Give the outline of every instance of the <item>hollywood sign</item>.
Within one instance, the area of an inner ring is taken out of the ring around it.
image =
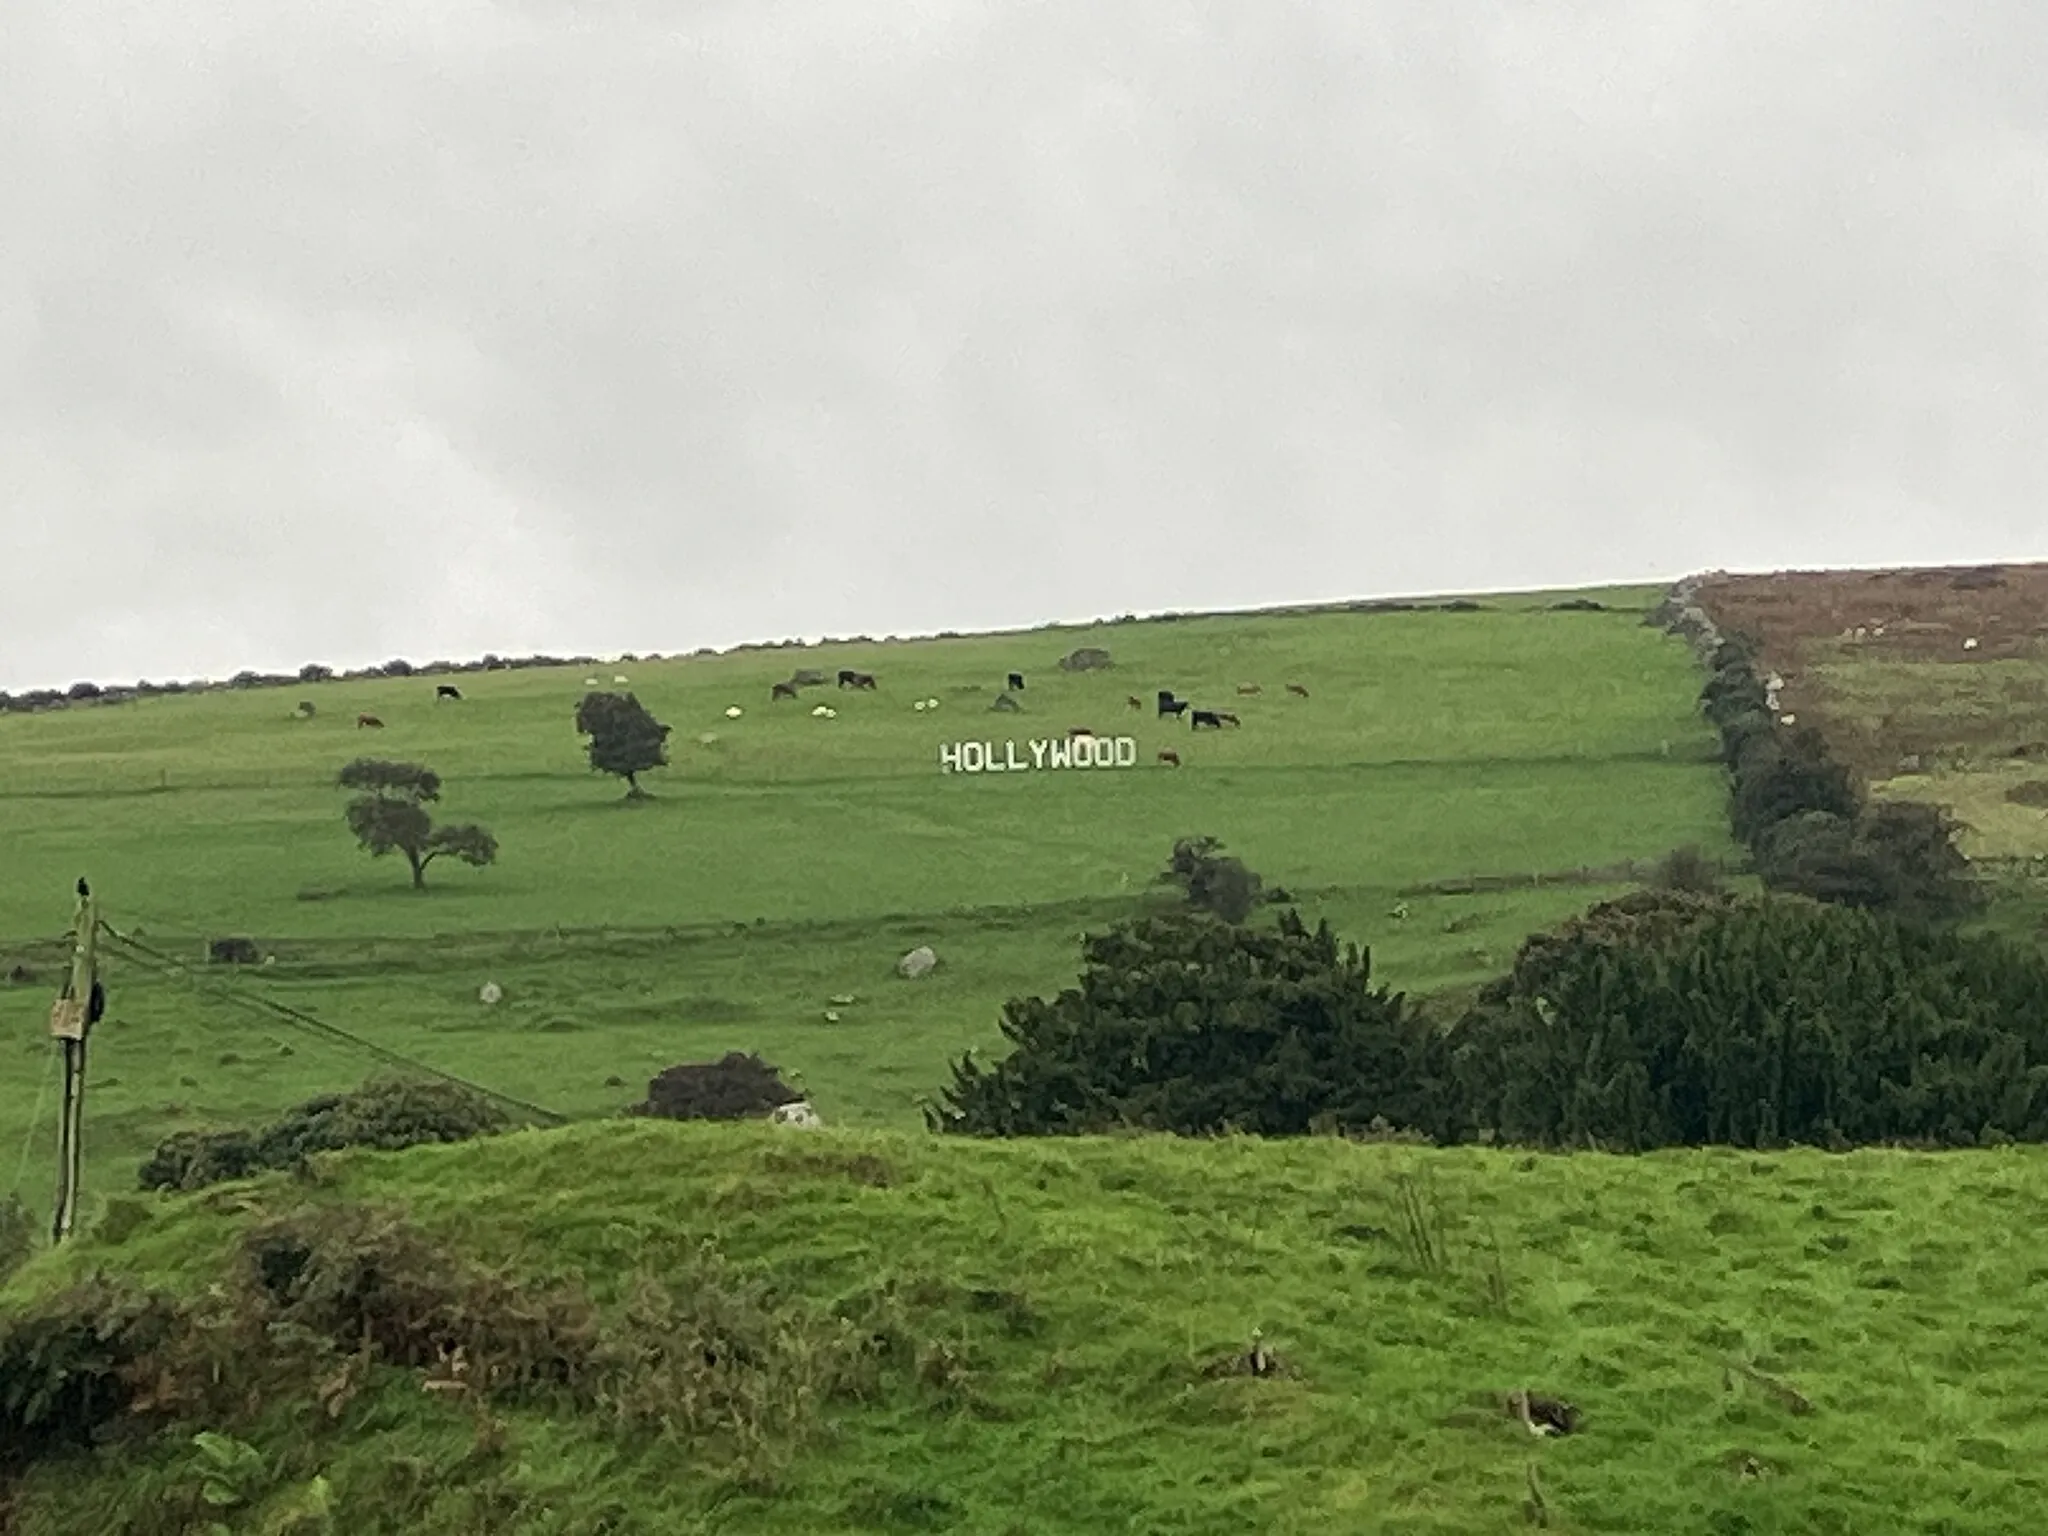
[[[944,773],[988,773],[1076,768],[1129,768],[1137,765],[1139,745],[1134,737],[1103,738],[1084,735],[1065,739],[1033,739],[1021,744],[1013,740],[1004,742],[968,741],[940,745],[939,764]]]

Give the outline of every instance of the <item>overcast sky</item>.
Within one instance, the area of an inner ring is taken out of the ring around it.
[[[796,0],[0,0],[0,687],[542,649],[667,650],[793,635],[988,627],[1162,609],[1676,576],[1695,569],[2048,557],[2048,5],[1907,0],[1580,0],[1576,3]]]

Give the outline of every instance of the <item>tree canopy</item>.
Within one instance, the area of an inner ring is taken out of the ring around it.
[[[441,778],[425,765],[366,758],[350,762],[339,774],[338,787],[358,792],[344,810],[345,820],[361,846],[377,858],[395,851],[406,857],[415,890],[425,886],[425,870],[435,859],[448,856],[480,868],[496,861],[498,842],[484,827],[471,823],[436,826],[426,807],[440,799]]]
[[[638,774],[668,764],[667,740],[672,728],[657,721],[633,693],[594,692],[586,694],[577,707],[575,721],[577,732],[589,738],[587,745],[591,770],[625,778],[628,798],[643,798],[646,792],[638,785]]]

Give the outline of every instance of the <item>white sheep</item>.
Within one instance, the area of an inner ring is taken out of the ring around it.
[[[734,705],[727,708],[724,712],[727,719],[738,719],[742,717],[743,711],[740,706]]]
[[[1979,645],[1979,640],[1975,637],[1968,637],[1963,642],[1963,649],[1967,651],[1973,651],[1977,649]]]
[[[623,674],[615,674],[612,681],[616,684],[628,684],[629,678]]]
[[[913,707],[916,712],[925,712],[928,706],[926,701],[920,700],[915,702]]]
[[[823,1120],[807,1100],[799,1100],[776,1107],[773,1113],[773,1123],[808,1129],[822,1127]]]

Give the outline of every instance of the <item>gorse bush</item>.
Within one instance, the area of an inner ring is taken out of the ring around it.
[[[1428,1025],[1397,996],[1371,987],[1366,956],[1287,914],[1270,934],[1195,917],[1141,919],[1087,942],[1081,983],[1053,999],[1015,999],[1003,1012],[1010,1054],[988,1065],[966,1056],[927,1117],[937,1129],[987,1135],[1079,1134],[1128,1126],[1196,1135],[1231,1130],[1273,1135],[1399,1127],[1444,1142],[1499,1139],[1540,1146],[1639,1149],[1672,1144],[1975,1144],[2002,1139],[2048,1141],[2048,959],[1994,937],[1968,937],[1800,897],[1643,890],[1526,940],[1509,975],[1490,985],[1447,1031]]]
[[[713,1119],[722,1120],[766,1117],[783,1105],[801,1100],[804,1096],[781,1080],[777,1068],[754,1053],[729,1052],[717,1062],[685,1063],[670,1067],[649,1081],[647,1100],[632,1108],[631,1113],[675,1120]]]
[[[1454,1139],[1485,1130],[1516,1142],[1638,1149],[1670,1144],[1729,1143],[1750,1146],[1900,1142],[1942,1145],[2048,1138],[2048,961],[2002,940],[1931,931],[1884,916],[1781,895],[1741,899],[1643,894],[1594,911],[1525,945],[1511,975],[1490,987],[1450,1034],[1451,1072],[1459,1120],[1440,1129]]]
[[[164,1140],[139,1170],[139,1181],[145,1189],[192,1189],[269,1170],[293,1167],[314,1153],[361,1146],[391,1151],[423,1143],[460,1141],[509,1129],[513,1121],[493,1100],[454,1083],[377,1077],[355,1092],[320,1096],[298,1105],[266,1127],[178,1133]]]
[[[1339,944],[1325,923],[1311,932],[1288,910],[1274,931],[1258,931],[1199,915],[1149,917],[1123,924],[1086,942],[1080,984],[1053,999],[1015,999],[1003,1010],[1002,1032],[1013,1048],[1007,1057],[985,1068],[971,1054],[955,1065],[953,1080],[927,1115],[938,1129],[985,1135],[1097,1132],[1124,1126],[1190,1133],[1302,1134],[1317,1126],[1365,1128],[1376,1120],[1407,1127],[1438,1118],[1432,1099],[1433,1032],[1400,995],[1372,986],[1368,954]]]

